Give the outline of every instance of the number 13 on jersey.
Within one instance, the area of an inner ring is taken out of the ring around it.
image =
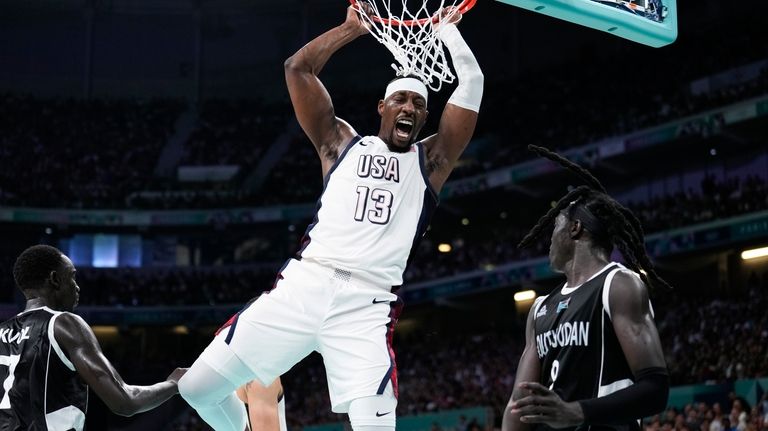
[[[372,190],[366,186],[358,186],[356,191],[357,193],[357,203],[354,218],[357,221],[362,222],[367,217],[371,223],[383,225],[389,222],[391,213],[391,209],[393,202],[393,195],[391,191],[385,189],[375,188]],[[372,207],[369,209],[369,203]]]

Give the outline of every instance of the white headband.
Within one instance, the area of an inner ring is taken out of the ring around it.
[[[424,83],[417,79],[409,77],[404,77],[391,82],[387,87],[385,93],[385,99],[397,92],[402,91],[412,91],[422,96],[425,100],[425,103],[428,99],[428,93],[427,88]]]

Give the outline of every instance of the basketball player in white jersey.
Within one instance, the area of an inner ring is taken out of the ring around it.
[[[0,391],[0,431],[57,431],[66,430],[83,431],[90,387],[115,414],[126,416],[153,409],[177,393],[177,382],[185,370],[177,369],[164,381],[148,386],[127,385],[110,362],[104,355],[92,330],[83,319],[72,313],[79,299],[79,288],[75,280],[76,270],[69,258],[52,246],[36,245],[27,249],[17,258],[13,270],[14,281],[27,299],[25,310],[0,325]]]
[[[407,77],[390,82],[377,109],[382,121],[377,135],[361,137],[350,124],[336,117],[331,99],[317,75],[335,51],[368,31],[355,10],[349,8],[345,22],[311,41],[285,62],[286,81],[298,121],[314,145],[321,160],[325,188],[319,201],[315,220],[307,230],[301,251],[280,270],[274,289],[243,310],[229,328],[216,337],[179,383],[180,393],[216,431],[242,431],[246,416],[234,389],[254,378],[267,385],[314,350],[323,355],[333,412],[348,413],[354,431],[392,431],[395,427],[397,376],[391,337],[402,303],[396,293],[412,249],[424,233],[439,192],[474,132],[482,95],[483,76],[474,56],[455,26],[460,14],[446,20],[438,34],[450,53],[459,82],[441,116],[438,133],[416,142],[427,115],[427,89],[421,81]]]

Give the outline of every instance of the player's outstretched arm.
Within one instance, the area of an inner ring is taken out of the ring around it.
[[[530,308],[526,326],[526,344],[517,369],[515,381],[515,386],[507,406],[504,411],[502,419],[502,431],[528,431],[528,425],[520,422],[519,415],[512,413],[512,404],[526,395],[526,391],[518,385],[519,382],[538,381],[540,373],[540,362],[537,354],[535,340],[533,321],[536,306]]]
[[[186,370],[177,368],[165,381],[149,386],[134,386],[126,384],[110,362],[104,355],[92,330],[82,318],[74,314],[68,313],[63,313],[55,320],[54,337],[66,355],[71,361],[79,375],[94,391],[114,413],[123,416],[131,416],[138,413],[153,409],[178,393],[177,382]]]
[[[612,324],[634,378],[634,384],[602,397],[565,403],[557,394],[537,383],[524,383],[525,387],[531,390],[532,395],[515,402],[515,409],[521,416],[521,421],[528,423],[544,423],[555,428],[560,428],[581,425],[621,425],[660,412],[666,407],[669,390],[669,378],[659,339],[650,308],[647,288],[639,278],[625,272],[618,272],[613,280],[608,300]]]
[[[317,76],[331,56],[342,47],[368,31],[358,15],[358,12],[350,6],[347,10],[345,23],[330,30],[311,41],[286,60],[284,65],[286,81],[292,103],[299,123],[315,147],[321,159],[324,176],[338,156],[340,146],[345,144],[355,136],[355,131],[345,122],[336,117],[331,97]]]
[[[280,431],[285,428],[281,426],[281,422],[285,424],[285,418],[281,416],[278,400],[282,394],[282,386],[279,377],[273,383],[266,387],[254,380],[238,388],[237,393],[239,399],[248,405],[248,414],[252,430],[275,431]]]
[[[430,180],[435,190],[439,192],[474,133],[483,92],[484,76],[471,50],[462,37],[455,23],[450,22],[459,20],[461,15],[457,15],[438,29],[438,35],[450,53],[458,80],[458,85],[448,102],[441,116],[437,134],[425,139],[424,143],[428,152],[428,170],[430,174]]]

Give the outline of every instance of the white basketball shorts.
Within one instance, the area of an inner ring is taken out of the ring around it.
[[[281,271],[273,290],[262,295],[243,310],[232,320],[232,324],[221,332],[201,356],[213,369],[219,370],[218,359],[225,356],[216,350],[228,349],[247,366],[263,384],[268,385],[313,351],[321,353],[325,365],[332,408],[335,413],[347,413],[350,400],[383,394],[390,382],[396,397],[397,391],[397,377],[394,353],[391,347],[392,333],[403,303],[389,286],[378,286],[363,280],[348,271],[339,270],[305,260],[299,261],[291,259]],[[225,371],[221,375],[232,376]]]

